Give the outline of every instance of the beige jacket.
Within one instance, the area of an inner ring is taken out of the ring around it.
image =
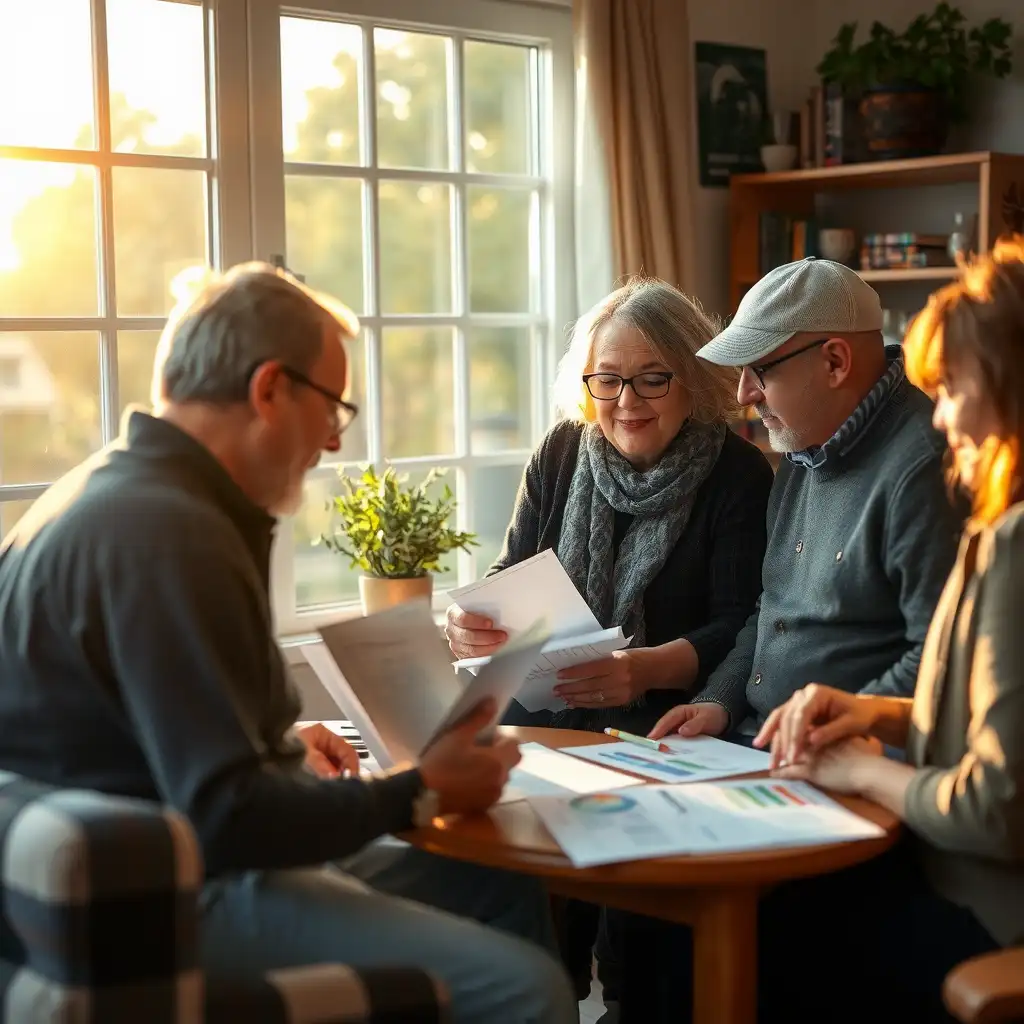
[[[907,747],[908,761],[919,768],[906,793],[906,824],[921,838],[922,856],[929,880],[944,897],[970,908],[995,939],[1004,945],[1024,943],[1024,503],[1016,504],[990,528],[969,531],[963,539],[957,561],[936,610],[922,656]]]

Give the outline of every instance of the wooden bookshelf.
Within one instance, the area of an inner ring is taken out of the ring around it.
[[[734,311],[744,291],[759,279],[759,238],[760,216],[763,211],[775,211],[799,217],[813,217],[818,194],[868,189],[913,188],[957,184],[975,184],[978,190],[978,249],[987,250],[997,237],[1021,225],[1015,223],[1016,211],[1006,209],[1004,199],[1012,187],[1016,187],[1020,202],[1024,202],[1024,155],[981,151],[907,160],[867,163],[769,173],[736,175],[730,180],[730,304]],[[860,272],[863,278],[873,283],[912,281],[939,283],[954,278],[956,271],[953,267],[931,267],[902,270],[873,270]]]

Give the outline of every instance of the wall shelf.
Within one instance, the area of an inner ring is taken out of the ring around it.
[[[981,151],[907,160],[876,162],[758,174],[735,175],[730,182],[730,306],[734,311],[744,291],[759,279],[759,233],[761,212],[776,211],[798,217],[812,217],[819,194],[869,189],[916,188],[955,184],[975,184],[978,191],[978,249],[986,252],[1000,235],[1024,228],[1024,155]],[[946,281],[956,277],[956,267],[928,267],[922,268],[860,271],[864,280],[874,283]]]

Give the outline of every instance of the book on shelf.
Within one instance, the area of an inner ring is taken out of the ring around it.
[[[820,255],[818,244],[818,227],[815,219],[808,217],[803,218],[776,211],[761,211],[759,225],[759,274],[762,276],[779,266],[809,257]]]

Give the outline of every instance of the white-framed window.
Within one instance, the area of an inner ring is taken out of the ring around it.
[[[213,86],[215,16],[210,4],[187,0],[36,0],[0,4],[0,38],[6,42],[0,71],[0,269],[0,530],[5,534],[38,495],[59,476],[116,436],[125,405],[148,400],[154,347],[173,301],[170,283],[184,269],[247,259],[252,245],[245,197],[227,178],[246,184],[245,158],[219,157],[217,91]],[[245,78],[235,70],[236,96],[226,82],[223,94],[235,108],[245,105]]]
[[[337,463],[324,461],[307,479],[305,507],[278,534],[274,572],[277,619],[283,631],[301,631],[358,599],[358,571],[316,541],[330,523],[329,501],[338,488],[337,471],[357,472],[360,464],[389,462],[415,481],[433,467],[443,468],[458,502],[458,526],[478,533],[480,548],[451,558],[434,586],[438,604],[446,587],[481,574],[498,553],[526,460],[550,421],[549,383],[566,322],[572,318],[572,56],[569,12],[494,0],[453,0],[428,6],[403,0],[318,0],[301,8],[255,0],[254,63],[265,71],[253,82],[253,109],[268,113],[254,142],[257,250],[264,259],[280,255],[292,271],[352,306],[364,329],[351,348],[353,399],[363,411],[344,437]]]
[[[147,401],[154,347],[173,299],[168,285],[183,268],[276,258],[355,308],[365,327],[353,349],[354,397],[363,411],[343,443],[345,465],[388,459],[412,475],[443,466],[459,501],[458,524],[481,535],[476,556],[459,556],[438,589],[481,573],[498,549],[525,460],[550,420],[549,385],[566,324],[575,316],[572,227],[572,49],[569,11],[506,0],[316,0],[296,10],[273,0],[15,0],[0,5],[0,38],[11,41],[0,71],[0,235],[0,531],[7,533],[31,502],[65,471],[115,437],[126,404]],[[321,466],[311,477],[301,515],[282,523],[275,551],[274,603],[281,632],[303,631],[356,597],[356,579],[343,559],[310,544],[323,528],[337,464]]]

